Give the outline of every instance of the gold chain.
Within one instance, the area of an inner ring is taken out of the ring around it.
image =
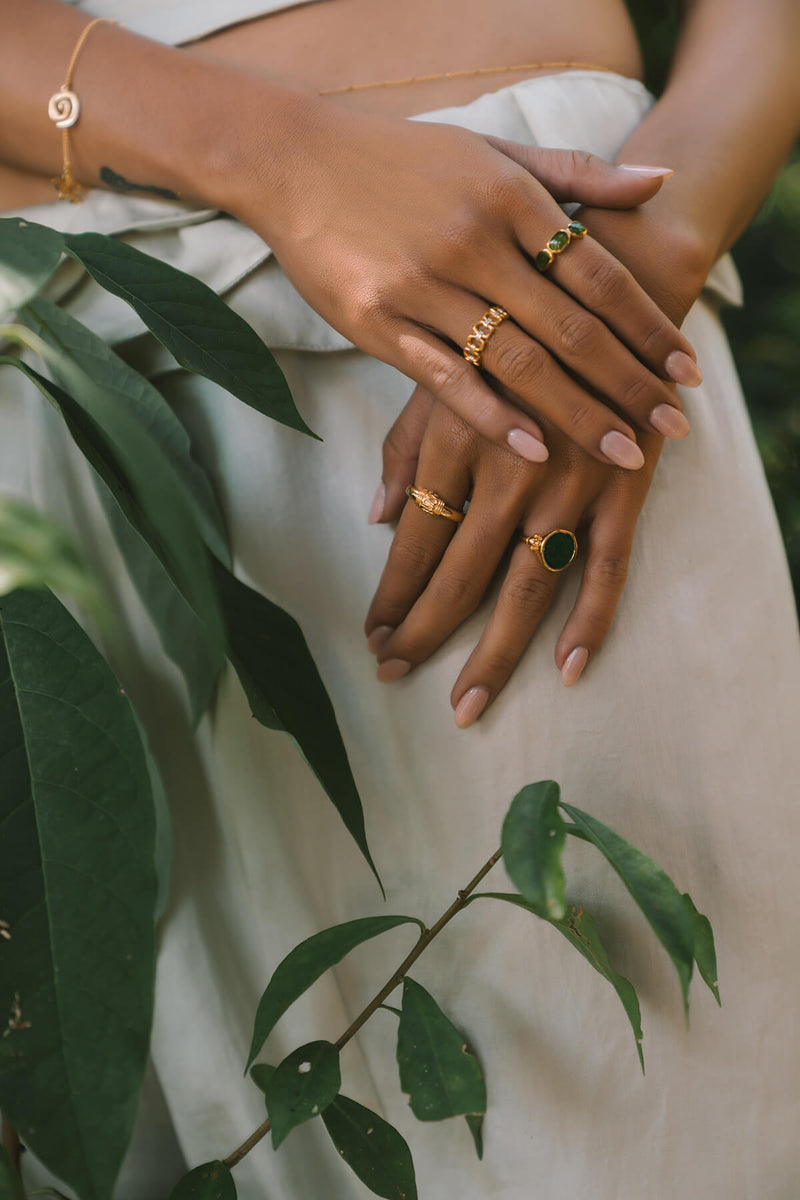
[[[615,73],[613,69],[608,67],[589,63],[566,61],[568,62],[544,62],[495,67],[488,67],[431,74],[359,84],[322,90],[318,94],[323,96],[341,94],[379,88],[485,75],[544,69],[556,70],[567,69],[583,69],[611,73]]]

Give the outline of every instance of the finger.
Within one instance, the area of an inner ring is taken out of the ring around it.
[[[387,434],[382,447],[383,466],[382,481],[377,490],[369,512],[369,524],[398,520],[407,499],[405,488],[415,480],[420,448],[434,400],[430,393],[418,386],[414,390],[409,400]]]
[[[492,485],[481,487],[479,481],[472,496],[467,514],[457,536],[451,540],[424,590],[416,597],[405,618],[381,647],[378,655],[380,662],[389,661],[409,663],[409,667],[417,666],[431,656],[450,635],[479,605],[520,520],[523,501],[519,489],[512,485],[503,491]],[[529,467],[528,472],[542,471],[541,467]]]
[[[432,332],[409,321],[399,320],[397,324],[396,353],[391,360],[393,365],[426,389],[483,437],[530,462],[544,462],[548,456],[540,426],[530,415],[497,395],[474,367]]]
[[[592,523],[588,534],[587,555],[578,597],[556,646],[555,660],[565,686],[573,686],[600,648],[609,630],[626,581],[636,518],[635,512],[632,518],[597,520]]]
[[[409,499],[402,513],[383,573],[365,622],[369,649],[376,654],[395,628],[404,618],[419,594],[423,591],[449,543],[460,527],[454,521],[425,512]],[[417,486],[433,490],[455,509],[462,508],[471,486],[467,455],[451,453],[446,456],[434,455],[437,439],[431,438],[423,445],[416,481]],[[407,666],[393,677],[398,678],[408,670]]]
[[[590,236],[572,239],[563,250],[554,254],[552,263],[546,271],[546,277],[570,294],[586,309],[602,320],[633,353],[640,360],[660,377],[687,386],[697,386],[703,379],[690,343],[641,287],[627,268]],[[535,261],[537,254],[547,247],[548,235],[542,236],[541,216],[529,216],[515,222],[515,229],[525,252]]]
[[[627,209],[643,204],[658,192],[664,180],[674,173],[671,168],[626,164],[622,165],[612,164],[586,151],[533,147],[490,136],[486,140],[530,173],[559,202],[578,202],[591,206]]]
[[[451,701],[457,725],[461,728],[470,726],[493,701],[509,678],[550,606],[560,579],[560,574],[547,570],[536,555],[520,542],[512,553],[506,578],[484,632],[453,687]],[[574,529],[580,515],[579,510],[553,504],[554,497],[548,494],[548,509],[540,508],[531,513],[524,526],[526,534],[545,533],[554,529]]]
[[[644,461],[631,426],[567,374],[538,339],[532,338],[510,318],[497,326],[485,343],[479,365],[513,394],[520,406],[550,420],[581,447],[601,462],[629,469],[639,469]],[[447,307],[430,308],[430,318],[439,320],[441,334],[455,341],[465,337],[464,330],[469,331],[486,311],[484,300],[466,293],[452,292]],[[476,376],[480,373],[474,366],[464,363]],[[539,286],[549,287],[539,280]],[[545,325],[550,318],[542,318]]]

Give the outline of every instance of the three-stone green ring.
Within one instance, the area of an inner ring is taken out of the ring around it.
[[[527,535],[521,535],[521,540],[538,559],[547,570],[556,573],[562,571],[572,563],[577,551],[577,539],[572,531],[561,529],[555,529],[544,535],[537,534]]]
[[[545,247],[536,254],[533,262],[540,272],[546,272],[553,262],[555,255],[564,251],[573,239],[582,239],[588,232],[587,227],[578,221],[571,221],[568,225],[554,233]]]

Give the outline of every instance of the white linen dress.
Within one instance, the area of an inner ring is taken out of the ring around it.
[[[298,618],[331,695],[364,803],[371,847],[387,888],[386,904],[337,815],[289,739],[255,724],[234,675],[224,676],[215,708],[192,740],[182,687],[117,560],[81,466],[54,417],[34,395],[26,399],[33,493],[71,521],[111,575],[132,637],[129,660],[118,665],[146,720],[169,790],[175,829],[174,891],[161,931],[152,1058],[178,1144],[189,1166],[229,1153],[265,1118],[262,1096],[242,1074],[258,997],[279,960],[300,940],[334,923],[383,911],[436,919],[497,845],[502,817],[520,786],[545,777],[560,781],[565,799],[588,810],[652,855],[711,918],[716,932],[723,1009],[696,979],[688,1032],[673,968],[620,882],[597,852],[582,843],[567,848],[568,892],[598,919],[617,968],[635,983],[642,1001],[647,1075],[640,1074],[629,1028],[613,990],[554,931],[521,911],[483,901],[459,916],[412,971],[469,1038],[485,1067],[489,1097],[483,1162],[477,1161],[464,1120],[418,1124],[400,1092],[394,1058],[395,1016],[380,1011],[343,1054],[343,1090],[393,1121],[412,1146],[421,1200],[795,1200],[800,1192],[800,962],[797,949],[800,745],[800,659],[792,593],[778,528],[718,311],[721,300],[736,301],[737,279],[728,259],[719,264],[684,325],[705,374],[702,387],[681,393],[692,436],[666,446],[637,531],[629,580],[607,642],[578,685],[565,690],[553,662],[553,645],[580,583],[577,563],[513,678],[482,721],[463,733],[453,723],[448,694],[488,615],[486,603],[426,665],[392,686],[378,684],[361,626],[391,542],[392,529],[367,525],[367,512],[379,479],[381,440],[413,388],[401,374],[351,348],[299,298],[262,242],[229,218],[97,193],[83,205],[30,209],[30,217],[74,229],[128,230],[131,242],[207,279],[275,348],[300,410],[323,444],[271,423],[210,384],[175,371],[127,309],[86,280],[65,293],[64,304],[155,377],[192,431],[196,452],[212,473],[228,522],[239,573]],[[612,74],[576,71],[535,78],[427,117],[530,144],[582,148],[611,159],[653,102],[641,84]],[[338,1036],[409,949],[413,934],[401,928],[349,956],[280,1021],[262,1056],[273,1063],[304,1041]],[[241,1200],[357,1200],[370,1194],[335,1154],[320,1122],[295,1131],[276,1154],[265,1140],[234,1171]],[[119,1190],[125,1200],[163,1199],[180,1171],[165,1110],[147,1106]],[[500,865],[486,883],[494,890],[509,890]]]

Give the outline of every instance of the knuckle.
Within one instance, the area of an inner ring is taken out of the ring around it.
[[[407,537],[396,541],[393,550],[394,565],[403,576],[418,579],[427,577],[430,566],[430,555],[429,548],[423,543]]]
[[[514,577],[507,582],[506,598],[511,607],[524,618],[529,620],[536,619],[548,606],[552,595],[553,585],[541,576],[520,574]]]
[[[504,650],[498,647],[487,653],[480,667],[479,678],[488,684],[492,684],[496,687],[500,686],[512,673],[518,661],[518,656],[509,650]]]
[[[625,385],[617,401],[623,409],[633,411],[646,403],[655,382],[648,372],[641,370],[636,373]]]
[[[434,394],[444,397],[452,395],[464,383],[464,371],[460,360],[436,356],[427,365],[427,385]]]
[[[586,565],[591,582],[604,588],[615,592],[621,590],[626,581],[628,572],[628,557],[623,554],[604,554]]]
[[[585,266],[585,285],[592,308],[617,309],[626,301],[628,293],[628,282],[623,268],[610,257],[599,256]]]
[[[502,338],[498,345],[492,348],[494,352],[491,356],[492,372],[504,382],[513,386],[534,381],[542,376],[549,360],[549,354],[539,343],[527,338],[519,337]]]
[[[589,152],[573,148],[570,152],[569,164],[573,171],[578,174],[583,174],[595,164],[595,156]]]
[[[373,330],[383,325],[387,318],[387,310],[382,293],[378,288],[362,285],[357,287],[349,303],[349,318],[355,325]]]
[[[577,402],[570,407],[569,414],[569,426],[570,434],[582,440],[590,440],[595,435],[596,417],[596,406],[590,402]]]
[[[596,349],[598,329],[595,321],[587,312],[577,310],[569,313],[561,322],[557,332],[560,349],[570,357],[589,357]]]
[[[466,615],[474,610],[477,600],[474,580],[458,572],[448,571],[435,580],[433,587],[436,602],[446,605],[460,614]]]

